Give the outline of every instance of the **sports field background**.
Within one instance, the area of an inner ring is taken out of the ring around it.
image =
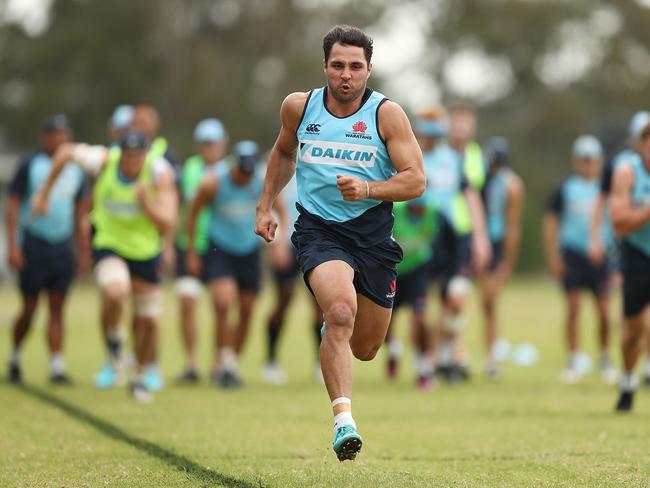
[[[452,486],[644,486],[650,485],[649,435],[650,431],[650,392],[641,391],[634,414],[626,416],[612,414],[616,393],[614,387],[604,385],[595,371],[574,387],[558,382],[565,359],[561,325],[562,305],[560,292],[549,279],[518,279],[506,289],[501,308],[504,321],[503,335],[513,343],[532,342],[540,350],[540,361],[531,369],[506,364],[503,378],[498,384],[483,378],[482,329],[477,318],[478,300],[472,300],[468,339],[475,373],[470,383],[423,393],[413,387],[410,358],[405,356],[397,383],[387,384],[384,375],[385,350],[371,364],[356,363],[356,380],[353,400],[355,415],[366,444],[356,462],[339,463],[331,450],[331,413],[324,387],[313,380],[314,352],[306,294],[302,292],[290,310],[289,323],[280,349],[281,361],[291,377],[287,387],[272,387],[261,383],[259,372],[264,360],[263,321],[272,303],[268,287],[259,303],[250,340],[243,357],[243,374],[247,384],[242,391],[221,391],[204,381],[197,387],[175,387],[170,384],[183,365],[176,315],[177,307],[168,289],[162,341],[161,365],[169,385],[149,407],[132,403],[124,388],[100,392],[92,386],[92,376],[103,359],[97,324],[97,296],[92,286],[76,286],[69,300],[66,357],[69,370],[78,384],[72,388],[57,388],[47,385],[47,357],[44,340],[43,309],[23,350],[23,365],[27,386],[23,389],[7,385],[4,370],[0,384],[0,486],[62,487],[99,486],[217,486],[268,487],[347,486],[353,487]],[[0,287],[0,364],[5,368],[9,346],[9,325],[18,305],[18,294],[9,286]],[[211,321],[207,297],[203,298],[200,315],[202,364],[206,372],[210,355]],[[596,360],[595,323],[586,299],[582,325],[583,348]],[[398,333],[406,339],[406,314],[399,314]],[[619,364],[617,331],[612,339],[615,362]],[[617,303],[612,308],[612,317],[619,315]]]

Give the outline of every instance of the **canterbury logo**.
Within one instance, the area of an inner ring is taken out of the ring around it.
[[[320,131],[321,124],[308,124],[306,128],[306,132],[312,134],[318,134]]]

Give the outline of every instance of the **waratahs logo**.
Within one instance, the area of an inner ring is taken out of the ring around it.
[[[389,285],[389,293],[386,294],[386,298],[391,299],[395,297],[397,289],[397,284],[395,279],[394,278]]]
[[[367,125],[362,121],[358,121],[352,127],[354,132],[361,132],[365,133],[365,132],[367,129]]]
[[[352,125],[352,132],[347,132],[346,137],[351,138],[364,139],[369,140],[373,139],[371,135],[365,134],[368,127],[366,123],[362,121],[358,121]]]

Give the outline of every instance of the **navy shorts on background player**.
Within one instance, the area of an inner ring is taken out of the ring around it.
[[[59,292],[62,296],[66,294],[75,275],[75,263],[73,246],[70,240],[57,244],[53,244],[24,232],[22,246],[23,257],[25,261],[23,269],[19,272],[19,286],[22,293],[27,296],[36,296],[42,291]]]
[[[397,309],[402,306],[411,306],[414,312],[422,312],[425,308],[426,304],[429,279],[429,263],[426,263],[421,266],[407,273],[397,276],[397,289],[393,308]]]
[[[186,263],[187,251],[176,246],[176,266],[175,268],[176,278],[189,277],[195,277],[187,271]],[[199,255],[200,258],[203,264],[202,269],[202,274],[198,279],[203,283],[207,283],[206,273],[205,266],[205,255]]]
[[[567,248],[562,250],[565,267],[564,275],[562,281],[564,288],[567,292],[580,289],[589,289],[596,297],[608,295],[610,288],[610,271],[607,262],[603,263],[602,265],[596,266],[585,256],[577,252]]]
[[[205,277],[208,283],[220,278],[231,278],[236,281],[240,289],[256,293],[259,291],[261,283],[261,269],[260,252],[259,248],[247,255],[239,256],[231,254],[221,249],[213,243],[210,243],[210,249],[204,257],[204,271]]]
[[[650,303],[650,256],[641,251],[623,240],[622,249],[623,296],[623,301],[624,315],[627,317],[633,317],[643,311],[646,306]]]
[[[471,275],[471,235],[458,235],[447,221],[443,219],[438,237],[433,244],[433,258],[430,263],[429,268],[429,279],[432,281],[440,281],[440,292],[443,297],[447,296],[449,283],[451,279],[457,276],[463,276],[469,278]]]
[[[402,259],[402,249],[390,236],[379,242],[369,243],[367,247],[359,245],[360,237],[357,232],[351,231],[349,235],[355,235],[354,239],[346,238],[342,233],[348,225],[353,227],[356,219],[343,223],[325,224],[317,217],[303,210],[295,225],[296,230],[292,236],[292,241],[298,252],[298,262],[303,273],[305,282],[309,288],[308,276],[310,271],[321,264],[329,261],[340,260],[350,265],[355,272],[353,284],[357,292],[383,307],[392,308],[395,295],[397,273],[396,266]]]
[[[288,268],[280,269],[273,268],[272,273],[274,281],[279,288],[292,288],[299,273],[300,269],[297,260],[297,252],[296,247],[290,244],[291,259]]]
[[[161,258],[160,254],[152,259],[146,260],[134,260],[128,259],[113,251],[108,249],[93,249],[93,260],[95,265],[104,258],[111,256],[116,256],[123,260],[127,265],[129,272],[132,277],[136,277],[153,284],[157,284],[161,282]]]

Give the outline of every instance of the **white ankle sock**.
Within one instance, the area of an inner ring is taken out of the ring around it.
[[[62,374],[65,368],[64,361],[62,353],[58,352],[52,354],[50,361],[50,367],[51,373],[56,374]]]
[[[621,374],[620,383],[620,389],[625,392],[634,392],[638,387],[638,379],[637,375],[633,372],[625,372]]]
[[[11,352],[10,359],[10,364],[13,365],[18,365],[20,360],[20,352],[18,348],[13,348]]]
[[[345,411],[338,414],[334,417],[334,432],[342,426],[347,425],[352,425],[356,430],[356,424],[352,416],[352,413],[348,411]]]
[[[646,376],[650,376],[650,358],[648,359],[646,359],[646,361],[644,365],[644,375]]]

